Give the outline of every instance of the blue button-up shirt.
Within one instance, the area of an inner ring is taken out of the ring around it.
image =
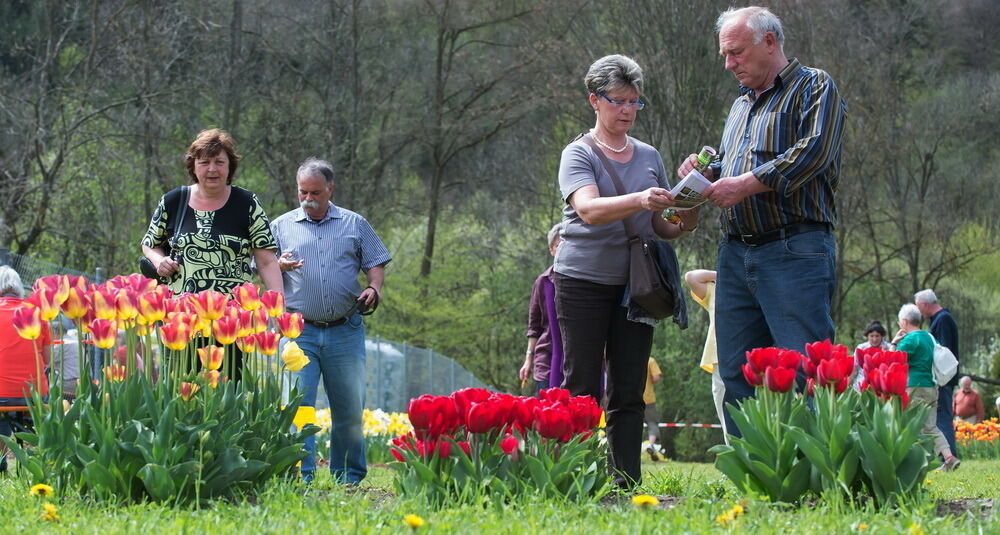
[[[316,321],[334,321],[353,312],[358,297],[363,289],[358,280],[358,273],[390,262],[391,256],[367,220],[358,214],[329,203],[325,217],[319,221],[312,221],[301,208],[287,212],[273,221],[271,227],[281,254],[290,253],[294,260],[304,260],[303,267],[282,273],[286,305],[288,311],[301,313],[305,319]]]

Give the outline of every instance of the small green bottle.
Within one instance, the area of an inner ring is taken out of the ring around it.
[[[707,146],[703,146],[696,158],[697,161],[695,165],[694,170],[700,173],[704,173],[713,162],[717,159],[718,155],[717,151],[713,147]],[[674,209],[668,209],[663,212],[663,218],[676,224],[681,220]]]

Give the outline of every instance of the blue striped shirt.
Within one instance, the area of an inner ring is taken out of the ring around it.
[[[837,223],[835,196],[839,180],[842,137],[846,107],[832,78],[824,71],[803,66],[793,57],[776,78],[774,85],[755,98],[753,90],[741,86],[741,96],[735,100],[728,115],[720,148],[721,163],[714,164],[715,177],[728,177],[753,172],[757,179],[774,190],[750,196],[731,208],[722,211],[722,231],[729,234],[758,234],[799,222],[814,222]]]
[[[291,253],[294,260],[304,260],[303,267],[282,273],[286,305],[289,311],[301,313],[306,319],[316,321],[331,321],[339,319],[351,312],[359,295],[363,289],[358,280],[358,273],[390,262],[391,256],[367,220],[358,214],[330,203],[325,217],[317,222],[310,219],[301,207],[283,214],[270,224],[281,254]]]

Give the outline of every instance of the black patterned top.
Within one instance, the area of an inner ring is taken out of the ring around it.
[[[228,294],[238,285],[252,281],[254,275],[250,267],[254,249],[278,249],[267,216],[255,194],[232,185],[229,198],[224,206],[214,211],[201,211],[188,207],[177,239],[170,254],[180,265],[180,270],[172,276],[168,286],[177,293],[213,290]],[[144,246],[164,248],[170,244],[181,199],[181,188],[176,188],[161,197],[142,242]]]

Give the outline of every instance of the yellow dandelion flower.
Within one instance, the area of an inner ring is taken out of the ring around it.
[[[403,523],[415,530],[425,525],[425,522],[423,518],[417,515],[413,514],[408,514],[404,516]]]
[[[29,495],[46,497],[50,496],[54,493],[54,489],[51,486],[44,484],[39,483],[31,487],[29,491]]]
[[[51,503],[45,502],[43,505],[43,512],[41,515],[41,519],[47,521],[55,522],[59,520],[58,511],[57,507]]]
[[[743,507],[739,504],[733,506],[732,512],[736,515],[741,515],[745,512]]]
[[[637,495],[632,498],[632,503],[637,507],[644,509],[649,507],[653,507],[658,506],[659,502],[657,498],[653,496],[645,494]]]
[[[858,524],[857,529],[859,531],[863,531],[868,529],[868,525],[865,523],[863,522]]]
[[[908,535],[925,535],[925,531],[920,525],[912,522],[908,528]]]

